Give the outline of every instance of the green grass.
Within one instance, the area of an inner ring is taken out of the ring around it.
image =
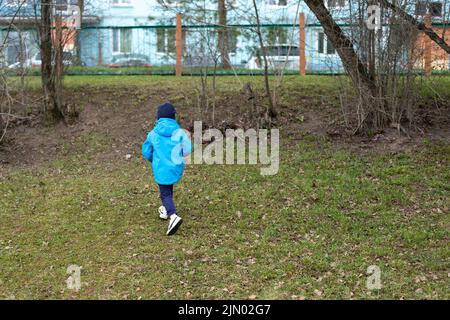
[[[281,150],[281,164],[278,176],[262,177],[257,166],[188,166],[182,183],[175,187],[175,200],[185,221],[178,234],[172,237],[165,237],[166,224],[157,218],[157,209],[160,204],[156,186],[151,180],[148,166],[135,154],[130,161],[98,161],[98,155],[107,151],[108,137],[93,134],[80,137],[77,142],[66,146],[58,159],[37,169],[17,169],[0,181],[0,298],[116,298],[120,299],[245,298],[255,294],[258,298],[283,299],[300,298],[450,298],[448,287],[450,262],[449,241],[449,145],[427,143],[418,151],[390,155],[374,154],[359,155],[343,150],[337,151],[326,141],[311,139]],[[79,293],[66,289],[66,269],[71,263],[82,266],[82,289]],[[382,290],[373,291],[366,290],[366,270],[371,264],[381,267]]]
[[[131,67],[111,68],[107,66],[95,67],[69,66],[64,69],[64,74],[69,76],[80,75],[100,76],[111,75],[175,75],[175,65],[168,65],[166,66],[138,67]],[[213,65],[208,67],[183,67],[182,71],[184,75],[188,76],[191,75],[200,75],[206,72],[210,75],[262,75],[264,71],[262,70],[255,70],[242,68],[224,69],[219,67],[215,69]],[[26,69],[27,76],[40,76],[41,72],[40,68]],[[20,76],[22,70],[6,70],[6,73],[10,76]],[[293,74],[297,75],[299,71],[291,70],[285,70],[285,74]],[[269,74],[274,74],[273,70],[269,70]],[[330,72],[321,72],[324,74],[330,74]]]
[[[166,223],[158,219],[157,209],[160,205],[157,188],[151,179],[149,167],[136,150],[131,160],[106,160],[101,156],[114,152],[117,141],[94,128],[62,146],[60,156],[38,168],[16,169],[0,179],[0,298],[149,299],[215,298],[234,299],[249,297],[283,299],[364,298],[384,298],[449,299],[450,256],[449,237],[450,146],[444,143],[426,142],[409,152],[400,152],[394,155],[372,152],[360,154],[336,147],[325,140],[309,137],[295,145],[282,135],[281,165],[279,173],[271,177],[261,177],[258,166],[188,166],[182,182],[175,188],[175,201],[185,221],[177,236],[165,237]],[[148,76],[65,76],[65,88],[76,91],[100,92],[105,89],[126,88],[134,96],[150,87],[177,92],[193,90],[192,77]],[[343,76],[287,76],[279,92],[285,105],[302,106],[304,96],[308,104],[325,99],[329,105],[349,79]],[[218,77],[218,91],[235,95],[247,81],[262,91],[263,77]],[[423,94],[448,96],[449,77],[433,77],[423,83]],[[77,292],[66,289],[67,267],[73,264],[82,266],[82,290]],[[381,268],[382,290],[369,291],[366,287],[367,269],[372,264]],[[31,77],[26,80],[30,89],[39,89],[39,77]]]
[[[105,75],[101,76],[87,75],[77,75],[75,76],[65,76],[64,81],[64,85],[67,89],[82,90],[86,87],[102,88],[106,87],[111,88],[117,87],[122,88],[132,87],[135,88],[158,87],[179,90],[185,88],[192,90],[192,87],[200,86],[200,82],[199,77],[193,76],[187,76],[179,77],[159,75]],[[299,104],[298,97],[321,97],[329,102],[330,97],[337,98],[337,94],[347,90],[352,91],[349,78],[343,75],[330,76],[318,75],[308,75],[304,76],[290,75],[284,75],[281,88],[276,88],[277,92],[285,102],[290,103]],[[443,75],[426,78],[418,78],[417,81],[420,92],[423,97],[445,99],[450,98],[450,76]],[[241,90],[243,84],[250,83],[252,87],[262,91],[264,90],[264,78],[257,75],[255,76],[218,76],[216,82],[217,90],[223,93],[230,92],[235,94]],[[34,90],[40,89],[41,83],[40,77],[36,76],[30,76],[25,78],[25,83],[27,88]],[[13,86],[20,86],[20,79],[12,76],[9,80]],[[272,91],[277,85],[279,78],[270,76]],[[212,86],[213,79],[210,75],[209,80],[209,86]]]
[[[86,86],[95,87],[136,87],[157,86],[161,85],[168,88],[176,88],[180,85],[192,83],[193,79],[199,80],[199,77],[185,76],[181,77],[154,75],[112,75],[100,76],[80,75],[78,76],[64,76],[64,83],[65,87],[71,89],[78,89]],[[309,75],[304,77],[296,76],[284,76],[284,83],[292,87],[300,85],[300,89],[308,89],[315,88],[319,85],[324,92],[330,88],[337,88],[337,84],[348,82],[347,77],[343,76],[331,76]],[[258,87],[263,88],[264,84],[263,82],[264,78],[260,76],[219,76],[217,83],[219,88],[234,90],[241,89],[243,83],[249,82]],[[40,88],[41,84],[40,77],[34,76],[26,77],[26,83],[29,88],[34,89]],[[15,84],[19,84],[19,78],[13,77],[9,80]],[[212,82],[212,77],[209,77],[209,81]],[[269,77],[274,81],[275,77]]]

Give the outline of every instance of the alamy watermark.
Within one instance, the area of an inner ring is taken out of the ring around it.
[[[57,9],[57,14],[63,13],[61,15],[61,16],[63,23],[67,29],[71,30],[80,29],[81,27],[81,10],[79,6],[75,5],[68,5],[66,10],[61,11],[60,13]]]
[[[366,286],[368,290],[379,290],[382,288],[381,279],[381,270],[378,266],[374,265],[372,265],[367,268],[367,274],[369,275],[366,282]]]
[[[367,9],[368,15],[368,17],[366,21],[366,25],[369,30],[372,30],[377,31],[381,29],[381,11],[380,6],[376,5],[369,5]]]
[[[66,279],[66,285],[69,290],[73,290],[78,292],[81,288],[81,271],[82,267],[80,266],[74,265],[70,265],[67,269],[66,273],[70,276]]]
[[[182,163],[183,135],[193,136],[193,152],[188,156],[184,158],[185,164],[204,164],[211,165],[215,164],[240,165],[255,165],[259,164],[265,166],[260,169],[261,175],[268,176],[277,174],[279,170],[280,153],[279,155],[280,139],[278,129],[262,129],[258,130],[252,129],[225,129],[225,136],[220,130],[211,128],[203,131],[202,121],[195,121],[193,134],[181,129],[174,132],[172,136],[172,141],[180,142],[172,151],[172,161],[177,164]]]

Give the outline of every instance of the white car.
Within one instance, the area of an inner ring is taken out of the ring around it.
[[[14,63],[8,66],[9,69],[17,69],[21,67],[22,65],[22,63],[21,62],[17,62],[15,63]],[[23,62],[23,67],[25,68],[29,68],[30,66],[30,59],[28,59]]]
[[[40,52],[37,52],[32,58],[28,59],[23,63],[23,67],[25,68],[36,67],[40,67],[42,64],[41,56]],[[63,65],[68,66],[72,65],[73,61],[73,56],[71,52],[65,52],[67,51],[63,52]],[[21,67],[21,62],[17,62],[8,66],[9,69],[17,69]]]
[[[29,68],[33,66],[41,66],[40,53],[36,53],[32,58],[26,59],[23,63],[23,67],[25,68]],[[8,66],[9,69],[17,69],[21,67],[22,67],[22,63],[19,61]]]
[[[297,46],[285,45],[276,45],[272,46],[268,46],[265,48],[269,67],[271,69],[279,70],[283,69],[288,70],[298,70],[300,62],[299,52],[299,48]],[[263,57],[258,55],[255,57],[251,57],[246,66],[247,69],[262,69],[264,65]]]

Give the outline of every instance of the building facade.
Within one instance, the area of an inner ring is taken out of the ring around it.
[[[190,0],[85,0],[85,4],[81,28],[76,34],[80,57],[82,64],[89,67],[111,65],[118,57],[129,56],[138,56],[153,66],[170,66],[175,64],[175,30],[176,14],[181,12],[183,21],[183,56],[185,65],[211,65],[217,62],[217,58],[221,53],[217,51],[218,17],[218,1]],[[258,8],[265,44],[279,50],[285,46],[293,46],[293,54],[299,54],[294,48],[299,46],[299,13],[304,12],[306,19],[306,36],[305,40],[306,68],[308,72],[343,72],[343,67],[339,57],[316,19],[303,1],[285,0],[257,0]],[[0,33],[0,43],[4,46],[0,60],[4,66],[29,59],[39,51],[36,23],[39,19],[39,0],[2,0],[0,7],[0,26],[5,27],[15,14],[15,27],[10,30],[3,29]],[[228,9],[227,14],[227,47],[231,64],[236,68],[244,68],[255,67],[250,64],[258,54],[258,41],[255,24],[255,11],[250,0],[226,0]],[[440,23],[446,20],[450,7],[449,2],[444,0],[428,1],[412,1],[406,10],[419,19],[426,14],[432,14],[433,22]],[[354,13],[358,11],[357,1],[327,0],[326,5],[336,20],[351,34]],[[78,0],[55,0],[55,13],[65,16],[70,14],[70,7],[78,5]],[[445,65],[445,54],[438,52],[440,63]],[[66,45],[65,51],[76,51],[73,45]]]

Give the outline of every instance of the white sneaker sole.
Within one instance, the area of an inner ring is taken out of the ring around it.
[[[167,233],[167,235],[170,236],[176,233],[179,228],[181,225],[183,221],[180,217],[177,216],[172,222],[171,220]]]
[[[159,215],[160,219],[165,220],[166,220],[170,217],[167,214],[166,210],[164,206],[160,206],[162,207],[159,207],[158,212],[159,210]]]

